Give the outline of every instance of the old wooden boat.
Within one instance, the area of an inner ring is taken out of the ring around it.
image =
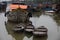
[[[27,25],[25,28],[25,32],[33,32],[34,28],[34,26],[32,25]]]
[[[24,10],[18,9],[17,9],[13,11],[10,11],[7,15],[8,20],[14,22],[26,22],[27,19],[28,21],[28,12]]]
[[[7,13],[7,17],[9,21],[16,22],[26,22],[27,19],[28,21],[28,11],[26,11],[27,7],[28,6],[22,3],[13,3],[9,5],[9,9],[10,7],[9,12],[5,12]]]
[[[34,29],[33,34],[33,35],[38,36],[47,36],[47,28],[44,27],[44,26],[40,26],[42,27],[36,28]]]

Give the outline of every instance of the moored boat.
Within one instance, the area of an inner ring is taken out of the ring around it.
[[[22,22],[25,22],[27,20],[28,12],[24,11],[26,10],[17,9],[13,11],[10,11],[7,16],[8,20],[14,22],[20,22],[18,23]]]
[[[47,36],[47,28],[46,28],[43,26],[40,27],[35,29],[34,28],[33,35],[38,36]]]
[[[27,32],[31,32],[32,33],[34,29],[34,26],[32,25],[27,25],[25,28],[26,33]]]
[[[6,11],[7,3],[5,2],[0,2],[0,12],[5,12]]]
[[[54,13],[56,11],[51,10],[49,11],[44,11],[47,13]]]

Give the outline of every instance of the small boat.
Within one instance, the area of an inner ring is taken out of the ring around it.
[[[7,3],[5,2],[0,2],[0,12],[5,12],[6,11]]]
[[[34,30],[34,26],[32,25],[27,25],[25,28],[26,33],[27,32],[31,32],[31,34]]]
[[[18,32],[23,32],[24,28],[24,26],[22,25],[16,25],[13,29],[13,31]]]
[[[54,13],[56,11],[51,10],[49,11],[44,11],[47,13]]]
[[[40,27],[35,29],[34,28],[33,35],[38,36],[47,36],[47,28],[46,28],[43,26]]]

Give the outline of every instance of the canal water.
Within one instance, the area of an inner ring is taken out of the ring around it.
[[[31,20],[32,22],[35,27],[36,28],[41,26],[45,26],[48,30],[48,37],[42,37],[44,38],[39,37],[37,38],[32,35],[33,34],[20,33],[14,33],[12,30],[13,26],[17,25],[16,24],[16,23],[9,22],[7,18],[7,17],[4,16],[4,13],[0,13],[0,40],[60,40],[59,36],[60,38],[60,28],[57,24],[53,18],[53,16],[45,15],[47,14],[42,14],[38,17],[36,16],[35,18],[35,16],[30,18],[30,22]]]
[[[0,13],[0,40],[60,40],[59,36],[60,38],[60,26],[58,26],[56,21],[55,21],[53,17],[55,17],[49,13],[45,14],[46,13],[43,14],[42,12],[42,14],[37,12],[37,13],[34,14],[34,16],[30,18],[30,21],[32,21],[32,23],[35,27],[36,28],[41,26],[45,26],[48,30],[48,36],[46,37],[35,37],[31,34],[25,33],[16,33],[12,31],[12,29],[16,24],[17,26],[17,23],[9,22],[7,18],[7,17],[4,16],[5,13]]]

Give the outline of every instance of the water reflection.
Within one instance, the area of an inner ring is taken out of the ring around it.
[[[26,32],[24,33],[27,38],[29,38],[33,36],[33,34],[32,33],[28,33]]]
[[[40,17],[33,17],[29,19],[31,20],[34,26],[37,28],[37,27],[42,26],[42,25],[48,28],[48,38],[45,39],[43,38],[42,40],[57,40],[57,37],[58,37],[58,31],[57,31],[57,26],[56,23],[53,18],[47,15],[41,15]],[[32,38],[33,38],[33,40],[37,40],[37,38],[34,38],[34,37],[28,37],[29,35],[26,36],[26,35],[24,36],[24,34],[15,34],[13,33],[12,28],[13,26],[16,25],[16,24],[13,23],[13,24],[12,23],[9,23],[9,22],[7,23],[7,29],[9,33],[10,33],[11,35],[14,36],[14,38],[16,38],[16,40],[26,40],[27,39],[27,40],[32,40]],[[38,40],[39,40],[39,37]]]
[[[42,15],[38,17],[34,17],[30,18],[30,19],[35,27],[36,28],[43,25],[44,26],[47,28],[48,28],[48,37],[44,37],[42,38],[40,37],[36,38],[32,35],[31,34],[19,33],[14,33],[12,30],[12,28],[16,25],[18,24],[16,23],[12,23],[7,21],[7,17],[4,17],[4,13],[1,13],[0,16],[0,39],[3,40],[41,40],[39,39],[44,40],[59,40],[60,38],[59,39],[60,35],[59,37],[60,33],[60,29],[57,25],[53,18],[53,17],[50,16],[45,14],[44,16],[42,13]],[[5,21],[6,21],[6,22],[5,23]],[[58,29],[59,29],[59,30],[58,31]]]
[[[12,31],[12,28],[16,25],[18,24],[16,23],[7,22],[6,25],[7,30],[9,34],[10,34],[17,40],[23,40],[24,36],[24,33],[14,33],[16,32]]]
[[[47,40],[47,37],[33,37],[33,40]]]
[[[60,25],[60,14],[55,13],[54,16],[55,17],[53,17],[59,27]]]
[[[47,15],[42,15],[36,20],[36,18],[32,17],[30,20],[33,22],[34,25],[35,25],[35,27],[43,26],[42,25],[48,28],[48,39],[47,40],[57,40],[57,37],[58,37],[57,25],[53,18]],[[33,22],[34,20],[35,22]],[[36,20],[36,21],[35,20]]]
[[[23,40],[33,40],[33,36],[29,38],[25,36]]]
[[[46,40],[57,40],[58,34],[57,27],[56,23],[53,18],[47,15],[42,15],[39,17],[33,17],[29,19],[32,21],[34,26],[37,27],[42,26],[42,25],[48,28],[48,38]],[[9,27],[7,29],[9,33],[10,31],[10,34],[14,36],[16,39],[17,40],[24,40],[28,39],[29,40],[30,39],[31,40],[33,39],[27,36],[29,36],[28,34],[26,37],[26,34],[24,38],[24,34],[19,34],[21,35],[17,34],[14,34],[11,28],[15,25],[17,24],[13,24],[8,22],[7,25],[8,23],[7,27]],[[35,40],[37,40],[37,38],[32,38]],[[44,38],[42,39],[45,40]],[[38,38],[38,40],[39,40],[39,39]]]
[[[8,34],[7,29],[6,31],[5,23],[3,22],[7,21],[7,18],[4,17],[4,13],[1,13],[0,16],[0,40],[14,40],[12,36]]]

